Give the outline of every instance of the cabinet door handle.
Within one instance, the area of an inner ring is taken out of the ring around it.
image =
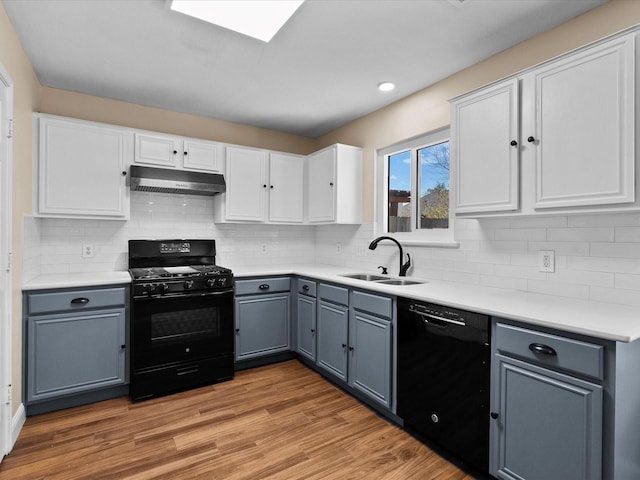
[[[307,291],[308,291],[310,287],[308,286],[310,285],[303,285],[302,289],[306,292]]]
[[[354,351],[354,347],[351,346],[347,349],[352,352]]]
[[[315,329],[311,329],[311,333],[315,333],[316,330]]]
[[[237,328],[235,330],[236,334],[239,334],[240,330],[241,329]]]
[[[269,290],[270,286],[267,284],[262,284],[257,287],[261,290],[266,291],[264,290]]]
[[[90,300],[88,298],[84,297],[79,297],[71,300],[70,304],[79,304],[83,305],[88,304]]]
[[[126,349],[126,345],[124,344],[122,344],[121,347],[122,350]]]
[[[518,143],[516,140],[512,140],[510,143],[510,145],[515,147],[516,145],[517,147]]]
[[[344,343],[342,343],[342,347],[343,349],[347,347],[348,346]]]
[[[527,140],[529,143],[533,143],[535,142],[535,138],[533,136],[529,136],[527,139]]]
[[[495,420],[495,418],[496,420],[499,416],[498,412],[491,412],[490,414],[491,418]]]
[[[538,343],[532,343],[529,345],[529,349],[534,353],[542,354],[552,356],[556,356],[557,352],[551,347],[550,346]]]

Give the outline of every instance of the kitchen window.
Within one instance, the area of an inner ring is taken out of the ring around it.
[[[450,191],[449,128],[439,130],[378,150],[377,159],[377,194],[376,206],[377,222],[376,235],[390,235],[406,243],[422,243],[453,244],[453,219],[449,206]]]

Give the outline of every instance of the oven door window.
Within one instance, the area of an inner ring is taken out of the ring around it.
[[[219,355],[233,353],[233,292],[228,293],[190,296],[156,297],[133,300],[132,332],[133,342],[133,367],[136,369],[204,358],[208,358]]]

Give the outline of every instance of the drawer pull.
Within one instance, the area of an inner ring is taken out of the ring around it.
[[[534,353],[542,354],[552,356],[557,356],[557,352],[551,347],[543,344],[537,343],[532,343],[529,345],[529,349]]]
[[[310,287],[308,286],[310,285],[303,285],[302,289],[306,292],[308,291]]]
[[[270,286],[267,284],[262,284],[257,287],[261,290],[269,290]]]
[[[84,297],[79,297],[71,300],[70,304],[79,304],[83,305],[88,304],[90,300],[88,298]]]

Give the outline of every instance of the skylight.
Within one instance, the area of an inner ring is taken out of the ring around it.
[[[170,8],[175,11],[198,18],[207,22],[247,35],[265,42],[269,42],[305,0],[172,0]]]

